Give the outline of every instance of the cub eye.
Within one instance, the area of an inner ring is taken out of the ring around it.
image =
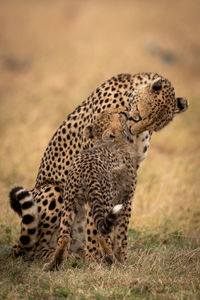
[[[116,138],[115,137],[115,135],[111,134],[108,136],[112,139]]]

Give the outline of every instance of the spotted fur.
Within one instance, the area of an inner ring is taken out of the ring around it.
[[[76,212],[79,211],[81,206],[87,205],[94,221],[93,225],[90,229],[96,230],[97,234],[97,238],[92,240],[88,229],[87,239],[91,240],[93,244],[93,251],[98,249],[95,247],[102,248],[102,254],[108,257],[110,262],[115,260],[115,252],[119,257],[119,252],[125,252],[126,249],[118,249],[117,245],[114,253],[112,252],[113,244],[110,234],[114,225],[116,228],[125,225],[117,222],[120,212],[124,218],[123,207],[131,209],[131,201],[134,193],[136,181],[137,158],[136,154],[134,140],[131,144],[129,140],[130,133],[126,125],[126,119],[122,114],[103,113],[93,124],[89,129],[89,133],[93,141],[94,147],[91,149],[84,150],[74,158],[66,181],[66,185],[63,210],[59,233],[58,243],[53,260],[45,266],[46,271],[58,266],[62,262],[64,254],[70,249],[71,237],[70,235],[73,222],[76,217]],[[118,239],[118,243],[126,237],[121,232],[119,236],[113,238]]]
[[[127,125],[131,134],[136,136],[136,151],[141,152],[141,162],[146,154],[146,139],[143,143],[146,133],[149,137],[149,132],[160,130],[170,122],[177,113],[187,110],[187,100],[183,98],[175,98],[174,89],[169,81],[156,73],[141,73],[136,75],[122,74],[113,77],[101,85],[79,106],[71,113],[54,134],[47,147],[42,159],[35,185],[31,192],[35,203],[38,207],[38,226],[34,222],[29,224],[31,229],[33,224],[37,232],[37,242],[30,242],[35,245],[27,248],[24,244],[17,243],[13,250],[14,254],[23,254],[44,259],[48,259],[53,252],[57,244],[59,226],[62,210],[63,200],[65,196],[65,186],[68,174],[74,157],[79,154],[83,150],[93,148],[93,141],[84,134],[86,127],[92,125],[96,118],[105,111],[125,113]],[[85,210],[76,216],[81,221],[74,220],[71,231],[73,243],[71,251],[75,251],[83,247],[83,237],[79,244],[76,234],[81,227],[84,233],[85,216],[83,217]],[[89,210],[87,210],[87,231],[89,231],[94,221]],[[93,251],[93,244],[86,239],[86,255],[90,255]],[[22,233],[26,226],[22,218]],[[31,235],[27,234],[31,240]],[[93,238],[96,232],[94,230]]]
[[[21,249],[25,248],[26,249],[30,249],[34,246],[37,241],[38,237],[38,225],[39,219],[37,202],[36,204],[35,202],[31,192],[21,187],[16,187],[11,190],[10,195],[10,204],[12,209],[17,212],[20,217],[22,218],[21,235],[18,244],[18,249],[15,249],[15,256],[16,256],[20,255],[21,251]]]

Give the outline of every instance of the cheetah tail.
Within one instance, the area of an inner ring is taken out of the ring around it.
[[[117,205],[115,205],[107,215],[104,219],[99,220],[99,223],[97,220],[97,227],[101,234],[105,235],[110,233],[112,231],[112,227],[114,226],[119,215],[121,211],[123,205],[121,204]]]
[[[29,191],[22,187],[16,187],[11,190],[9,195],[10,201],[10,205],[13,210],[21,217],[22,217],[22,210],[31,208],[34,204],[34,200],[32,199],[32,195]]]
[[[19,200],[20,200],[18,196],[19,193],[23,191],[24,191],[23,187],[16,187],[12,189],[9,194],[10,201],[10,205],[13,210],[21,217],[22,215],[22,211],[21,206]]]
[[[16,187],[11,190],[9,195],[10,197],[10,205],[13,210],[18,213],[18,215],[22,218],[21,229],[21,235],[19,241],[20,246],[21,248],[25,248],[32,247],[35,243],[37,240],[38,230],[39,216],[37,203],[34,200],[32,193],[26,189],[21,187]]]

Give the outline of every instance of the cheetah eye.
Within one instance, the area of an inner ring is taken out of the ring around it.
[[[151,87],[153,91],[158,91],[162,89],[162,79],[160,78],[156,78],[158,79],[155,79],[152,83]]]
[[[161,85],[159,86],[154,86],[153,89],[154,91],[158,91],[161,90],[162,86]]]

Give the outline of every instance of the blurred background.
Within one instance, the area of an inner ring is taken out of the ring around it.
[[[82,1],[52,0],[2,0],[0,4],[0,125],[1,138],[0,155],[1,160],[0,169],[0,216],[2,232],[11,231],[15,239],[19,231],[19,218],[10,210],[8,202],[8,193],[13,185],[21,185],[29,188],[33,187],[42,156],[48,142],[57,128],[70,112],[87,97],[101,83],[118,73],[157,72],[169,79],[175,87],[176,95],[188,97],[190,104],[189,110],[175,119],[168,127],[153,135],[149,153],[139,172],[138,184],[133,206],[133,214],[131,226],[140,230],[152,230],[161,234],[168,232],[182,232],[186,237],[199,236],[200,232],[200,123],[200,0],[152,0],[98,1],[86,0]]]

